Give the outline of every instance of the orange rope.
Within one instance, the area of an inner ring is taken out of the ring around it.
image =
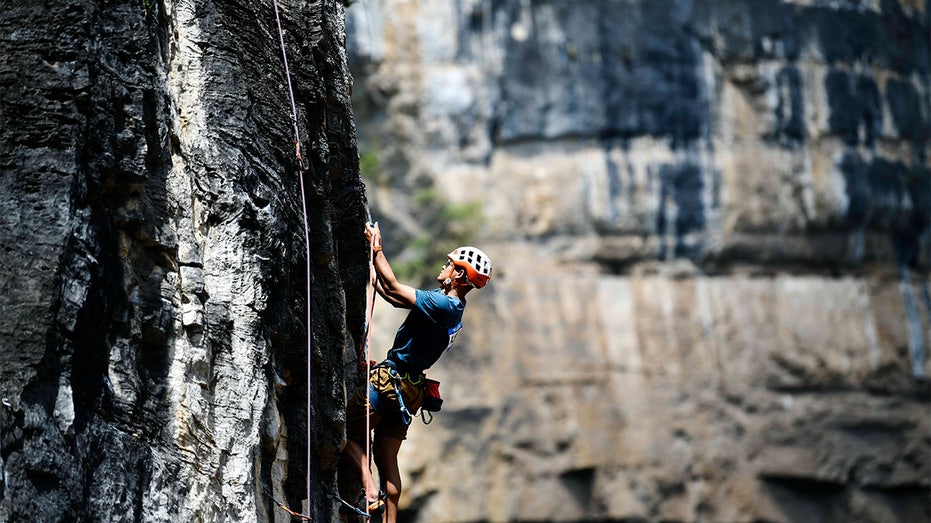
[[[274,498],[272,494],[267,489],[263,489],[265,494],[270,499],[280,508],[286,512],[294,518],[296,518],[302,521],[312,521],[312,518],[303,514],[294,511],[290,509],[285,505]]]

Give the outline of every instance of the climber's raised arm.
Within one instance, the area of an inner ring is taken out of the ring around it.
[[[382,249],[382,239],[377,223],[373,224],[366,224],[365,235],[374,248],[374,266],[378,277],[377,292],[387,301],[395,307],[409,309],[414,306],[416,299],[416,292],[414,288],[399,282],[390,265]]]

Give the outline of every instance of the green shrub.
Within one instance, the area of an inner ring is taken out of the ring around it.
[[[360,155],[360,162],[359,166],[360,170],[360,174],[363,179],[377,184],[382,182],[384,176],[381,172],[381,168],[377,153],[376,151],[372,150],[362,151]]]
[[[406,247],[403,259],[393,265],[396,275],[403,281],[418,282],[423,285],[431,282],[445,261],[445,256],[454,248],[472,243],[475,231],[482,228],[484,221],[479,200],[459,204],[453,203],[433,189],[423,189],[414,195],[412,203],[414,218],[425,227],[425,232],[410,240]]]

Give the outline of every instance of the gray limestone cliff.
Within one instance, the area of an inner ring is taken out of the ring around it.
[[[451,209],[479,208],[466,240],[488,252],[497,266],[493,282],[471,296],[458,346],[430,372],[444,383],[444,410],[428,428],[417,424],[402,452],[408,521],[662,521],[666,522],[927,521],[931,516],[931,423],[927,353],[931,343],[931,106],[931,4],[920,0],[470,0],[434,2],[354,2],[347,17],[358,135],[373,211],[382,223],[387,254],[400,261],[417,257],[417,244],[440,244],[437,254],[459,241],[434,232],[438,221],[421,209],[430,194],[443,195]],[[382,350],[399,319],[376,309]]]
[[[140,0],[112,1],[54,0],[45,2],[4,2],[0,16],[0,379],[0,521],[290,521],[269,496],[320,521],[340,520],[330,492],[336,485],[336,455],[343,438],[344,388],[355,383],[354,363],[361,330],[367,267],[361,230],[365,209],[349,96],[351,85],[346,63],[343,5],[334,1],[280,3],[303,141],[313,289],[311,506],[305,507],[307,462],[307,278],[300,175],[296,159],[288,88],[272,2]]]

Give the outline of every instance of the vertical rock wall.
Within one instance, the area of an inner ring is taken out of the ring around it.
[[[460,345],[432,371],[445,385],[444,411],[430,427],[416,426],[403,450],[407,515],[416,521],[922,521],[931,518],[931,446],[927,350],[931,345],[931,106],[931,6],[925,1],[843,1],[465,0],[460,2],[362,2],[352,7],[347,23],[357,76],[356,101],[362,158],[377,158],[377,182],[391,181],[371,191],[390,257],[404,257],[403,237],[417,238],[436,224],[418,222],[418,202],[406,196],[428,186],[457,203],[478,202],[486,222],[471,238],[495,259],[495,281],[471,297]],[[384,347],[398,318],[384,318]]]
[[[297,510],[309,511],[317,522],[337,519],[332,497],[346,381],[354,360],[361,317],[366,272],[360,230],[364,214],[364,193],[359,177],[345,60],[342,6],[334,2],[280,2],[305,158],[313,291],[313,490],[309,508],[301,506],[306,497],[307,366],[305,249],[299,172],[295,161],[290,104],[272,2],[58,0],[7,4],[0,20],[0,137],[0,439],[0,521],[288,521],[265,492]]]

